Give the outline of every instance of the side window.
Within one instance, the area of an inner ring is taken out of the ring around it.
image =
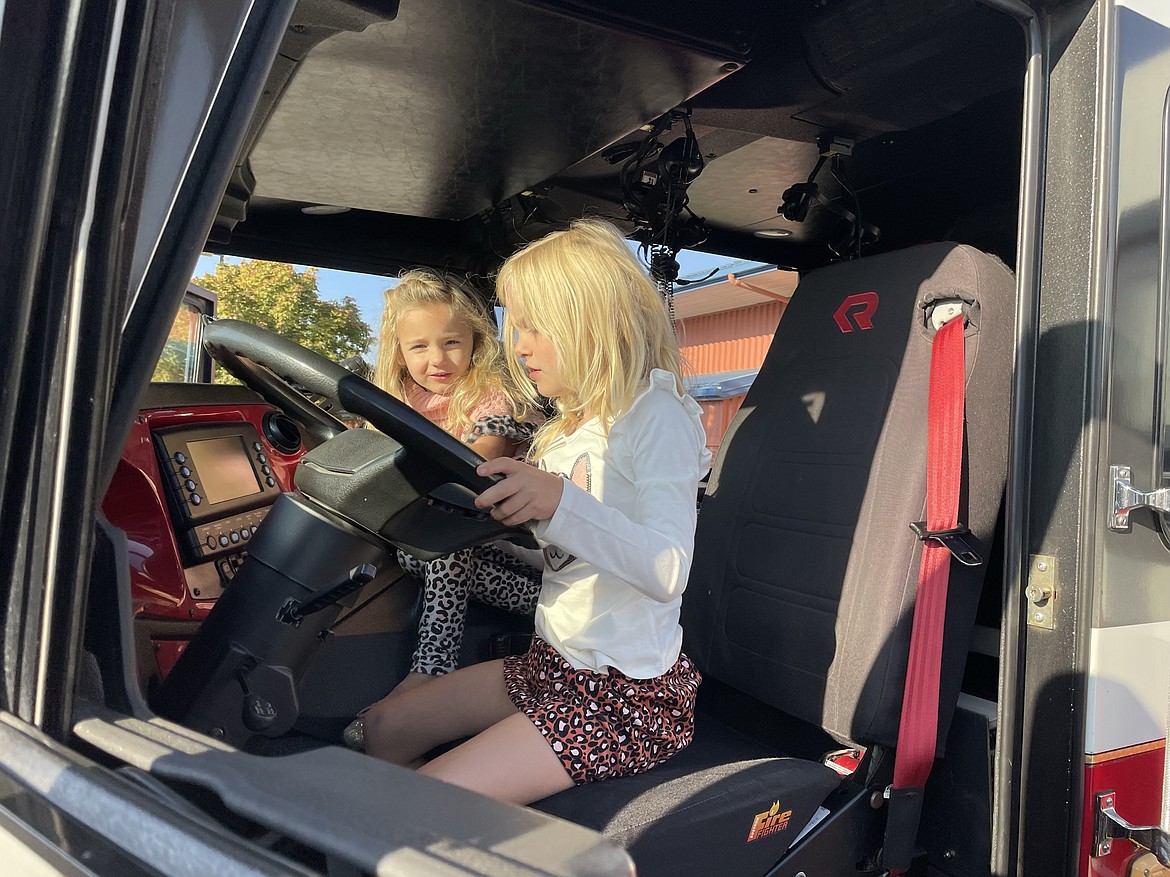
[[[210,383],[212,361],[202,347],[202,317],[206,315],[215,316],[216,295],[192,283],[188,288],[152,377],[153,382]]]

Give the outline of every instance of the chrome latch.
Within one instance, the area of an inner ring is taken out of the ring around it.
[[[1107,791],[1096,794],[1096,810],[1094,820],[1094,839],[1091,856],[1101,857],[1111,853],[1114,840],[1127,840],[1142,849],[1149,850],[1162,865],[1170,867],[1170,835],[1156,826],[1134,826],[1118,814],[1115,808],[1117,795],[1114,791]]]
[[[1129,466],[1122,465],[1110,467],[1113,499],[1113,507],[1109,525],[1111,529],[1121,531],[1128,530],[1130,526],[1129,517],[1130,512],[1138,508],[1146,507],[1165,513],[1170,513],[1170,488],[1164,488],[1146,492],[1135,489],[1131,483],[1132,472]]]

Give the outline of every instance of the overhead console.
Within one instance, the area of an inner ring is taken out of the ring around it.
[[[281,490],[255,426],[247,422],[155,429],[152,436],[159,460],[175,535],[186,567],[235,554],[246,547]]]

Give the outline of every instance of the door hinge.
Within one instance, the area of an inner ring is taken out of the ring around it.
[[[1165,513],[1170,513],[1170,488],[1163,488],[1145,492],[1135,489],[1131,482],[1132,473],[1129,465],[1110,466],[1110,477],[1112,488],[1112,511],[1109,524],[1110,530],[1125,531],[1130,528],[1129,513],[1136,509],[1146,507]]]

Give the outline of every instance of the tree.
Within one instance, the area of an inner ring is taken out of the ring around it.
[[[372,329],[362,320],[356,301],[347,295],[338,302],[319,298],[316,267],[297,272],[293,265],[255,260],[244,260],[235,264],[220,262],[214,272],[194,279],[197,284],[218,295],[217,315],[255,324],[296,342],[335,361],[366,353],[373,339]]]

